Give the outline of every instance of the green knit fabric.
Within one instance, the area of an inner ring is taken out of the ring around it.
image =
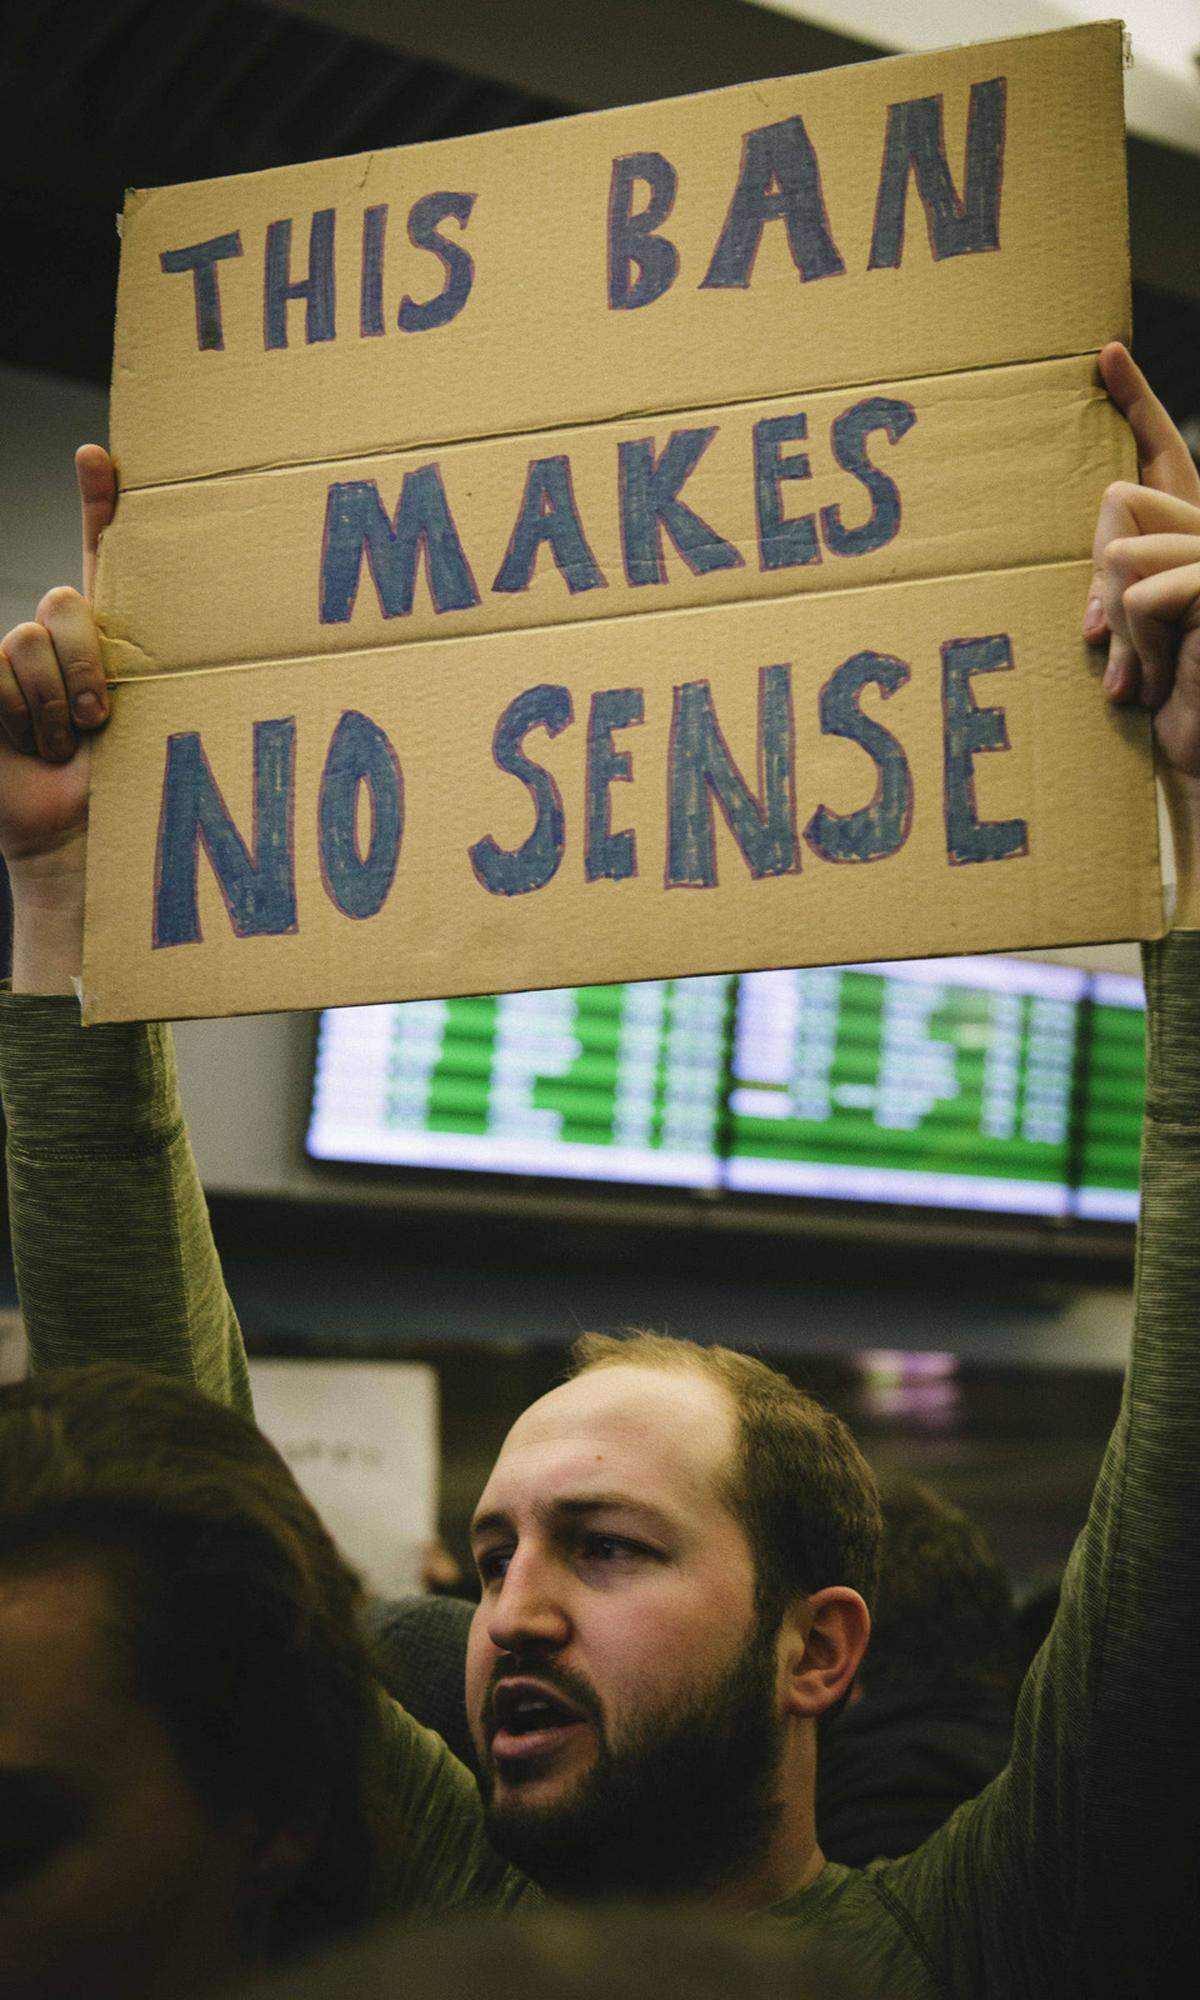
[[[1200,1820],[1200,1355],[1200,933],[1176,933],[1145,952],[1151,1029],[1134,1349],[1121,1412],[1067,1577],[1060,1616],[1024,1687],[1009,1768],[911,1857],[859,1871],[829,1865],[811,1887],[776,1907],[778,1919],[843,1945],[889,2000],[1026,2000],[1162,1994],[1193,1969]],[[179,1108],[169,1036],[163,1028],[80,1028],[75,1003],[15,995],[0,998],[0,1078],[9,1120],[9,1169],[14,1260],[36,1367],[118,1356],[164,1369],[245,1410],[250,1398],[240,1332],[223,1284]],[[391,1906],[433,1913],[469,1902],[516,1903],[529,1891],[485,1846],[474,1782],[436,1739],[390,1702],[382,1711],[381,1752],[405,1836],[387,1874]]]

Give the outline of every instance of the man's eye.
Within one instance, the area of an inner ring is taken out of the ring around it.
[[[504,1549],[496,1549],[477,1554],[476,1564],[481,1582],[485,1585],[501,1581],[506,1573],[511,1557],[511,1551]]]
[[[584,1553],[587,1557],[604,1563],[650,1556],[653,1552],[644,1545],[629,1538],[611,1534],[596,1532],[586,1535],[583,1544]]]

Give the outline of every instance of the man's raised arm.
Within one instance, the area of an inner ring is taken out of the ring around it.
[[[1105,383],[1135,432],[1145,487],[1110,487],[1101,511],[1084,633],[1103,653],[1107,697],[1153,711],[1157,763],[1173,820],[1178,882],[1176,929],[1146,950],[1148,1068],[1132,1355],[1120,1411],[1082,1534],[1068,1564],[1058,1618],[1021,1691],[1010,1766],[913,1856],[880,1872],[878,1882],[923,1930],[944,1990],[994,1999],[1105,1995],[1127,2000],[1179,1991],[1193,1974],[1200,1903],[1200,1717],[1196,1665],[1200,1652],[1200,896],[1200,479],[1178,434],[1123,348],[1111,347],[1100,356]]]
[[[0,643],[0,847],[8,867],[13,901],[13,991],[0,997],[0,1082],[7,1114],[11,1228],[18,1286],[35,1367],[44,1368],[120,1356],[190,1380],[210,1395],[250,1412],[250,1394],[240,1331],[224,1287],[179,1103],[169,1031],[164,1026],[80,1028],[76,986],[81,964],[90,734],[107,720],[109,703],[90,603],[98,541],[117,504],[112,461],[99,446],[85,446],[76,457],[83,508],[83,592],[54,588],[40,602],[34,619],[18,626]]]

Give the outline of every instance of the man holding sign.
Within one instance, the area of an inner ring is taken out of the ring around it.
[[[183,1134],[165,1033],[127,1020],[778,964],[1158,934],[1151,716],[1177,830],[1181,922],[1200,925],[1200,485],[1183,444],[1121,346],[1096,351],[1127,318],[1119,31],[1111,24],[389,155],[133,196],[126,213],[112,422],[123,500],[106,453],[81,454],[88,595],[54,591],[4,644],[0,832],[15,886],[14,994],[0,1011],[17,1259],[38,1366],[119,1350],[248,1409],[245,1362]],[[1191,1225],[1200,1124],[1200,929],[1150,947],[1151,1082],[1135,1353],[1129,1391],[1051,1638],[1027,1680],[1009,1769],[914,1856],[860,1873],[825,1864],[812,1823],[817,1721],[849,1688],[867,1639],[875,1509],[871,1480],[842,1428],[757,1365],[667,1342],[600,1351],[513,1427],[474,1523],[484,1593],[470,1645],[470,1701],[494,1839],[549,1890],[707,1894],[837,1939],[891,1996],[1149,1993],[1181,1968],[1192,1853],[1162,1844],[1169,1808],[1195,1810],[1198,1511],[1188,1451],[1200,1418],[1200,1262]],[[475,1785],[440,1745],[394,1707],[384,1717],[388,1778],[411,1835],[389,1870],[392,1904],[433,1910],[527,1893],[488,1853]],[[86,733],[105,720],[108,672],[121,723],[95,743],[82,946]],[[1098,490],[1132,466],[1127,416],[1147,486],[1110,485],[1087,567]],[[1085,644],[1110,643],[1102,701]],[[99,640],[88,600],[102,532]]]
[[[1114,487],[1102,507],[1084,632],[1107,647],[1106,694],[1151,711],[1178,857],[1180,929],[1147,951],[1151,1046],[1135,1348],[1126,1397],[1051,1635],[1025,1683],[1009,1768],[912,1857],[859,1872],[823,1863],[811,1821],[818,1717],[847,1691],[867,1638],[871,1491],[836,1428],[811,1433],[824,1465],[790,1531],[809,1555],[824,1542],[857,1560],[850,1576],[812,1574],[781,1599],[763,1585],[787,1560],[778,1525],[766,1541],[750,1451],[772,1433],[736,1378],[722,1383],[685,1342],[606,1354],[519,1419],[502,1452],[474,1524],[485,1592],[472,1635],[469,1683],[494,1832],[552,1888],[705,1893],[839,1940],[890,1996],[1146,1993],[1168,1990],[1190,1960],[1195,1894],[1199,1520],[1192,1445],[1200,1418],[1200,1256],[1194,1226],[1200,1134],[1200,486],[1184,444],[1121,347],[1102,354],[1103,378],[1136,435],[1146,488]],[[71,992],[80,960],[87,741],[71,756],[67,707],[85,728],[105,702],[87,599],[54,591],[6,643],[9,742],[0,761],[0,829],[15,888],[15,993],[0,1010],[0,1058],[9,1110],[14,1240],[35,1359],[40,1367],[114,1351],[195,1380],[219,1397],[248,1408],[242,1341],[221,1281],[178,1114],[163,1031],[118,1026],[81,1033]],[[394,1905],[438,1910],[481,1895],[511,1901],[521,1886],[487,1861],[474,1785],[443,1748],[393,1707],[387,1719],[390,1782],[410,1828],[390,1875]],[[88,562],[114,501],[108,459],[94,447],[80,457]],[[657,1754],[662,1743],[692,1760],[682,1770]],[[671,1826],[681,1799],[693,1817]]]

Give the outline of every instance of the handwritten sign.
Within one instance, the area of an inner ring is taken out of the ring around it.
[[[102,550],[98,600],[116,714],[95,762],[84,979],[86,1019],[181,1016],[1148,935],[1160,929],[1156,820],[1145,719],[1109,713],[1079,630],[1095,511],[1107,481],[1135,473],[1129,438],[1098,383],[1094,352],[1129,323],[1119,29],[1112,24],[756,85],[474,138],[132,195],[124,223],[112,423],[123,498]]]

